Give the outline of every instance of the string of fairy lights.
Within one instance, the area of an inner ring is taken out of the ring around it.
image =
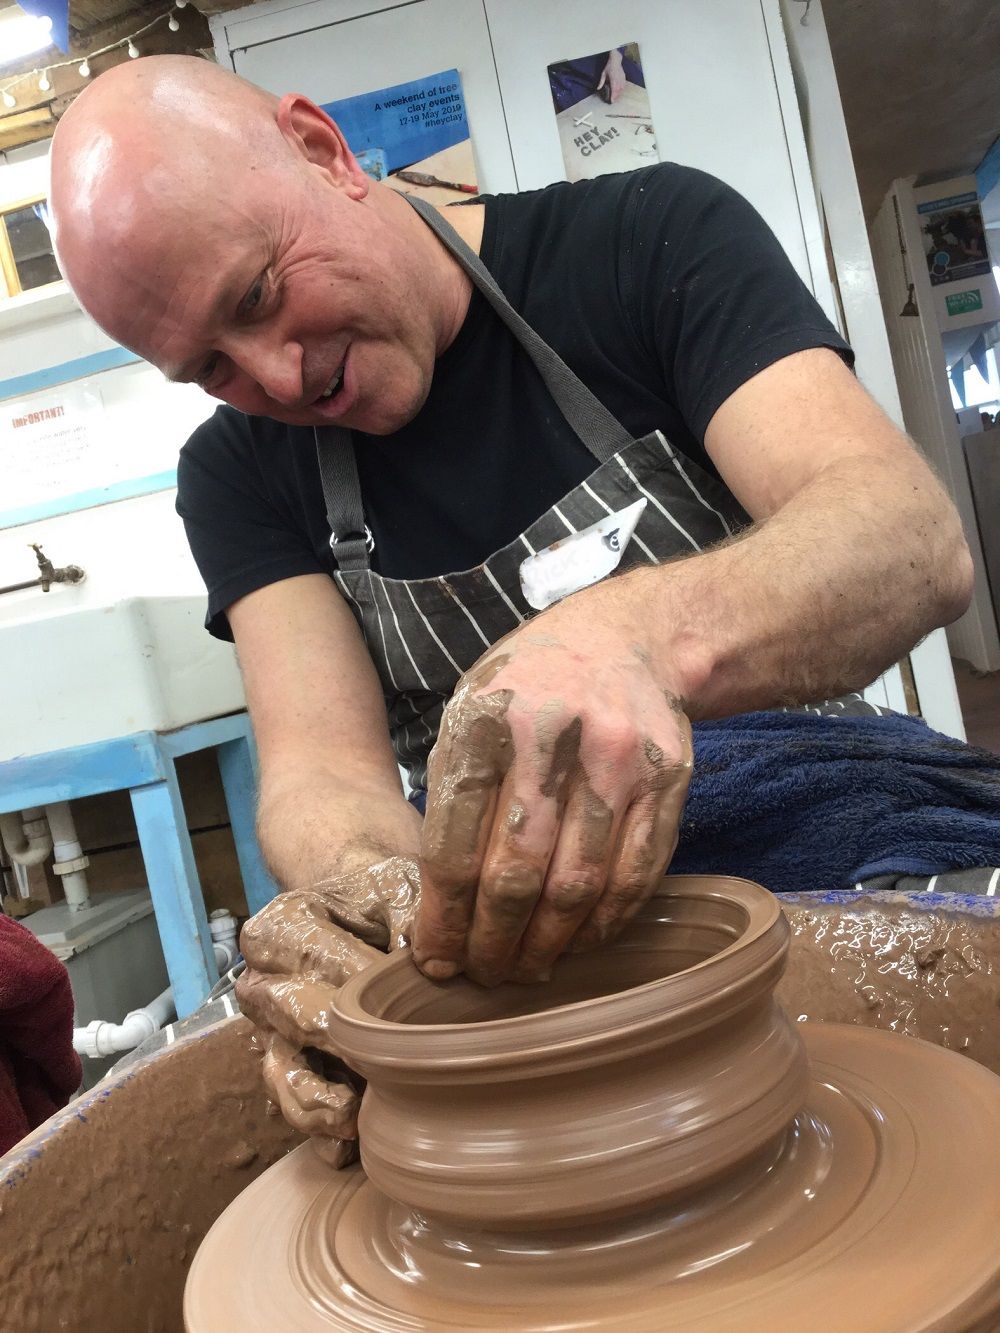
[[[175,10],[187,8],[189,0],[174,0],[173,6],[148,22],[134,32],[91,52],[82,59],[77,56],[28,71],[18,75],[5,84],[0,91],[0,101],[7,110],[15,109],[19,103],[14,90],[20,86],[34,82],[38,92],[45,93],[52,90],[50,74],[56,70],[75,66],[81,78],[86,79],[92,75],[91,60],[120,48],[126,48],[128,56],[133,59],[143,54],[137,42],[152,29],[165,21],[170,31],[177,32],[180,26]],[[36,100],[34,91],[31,100]]]

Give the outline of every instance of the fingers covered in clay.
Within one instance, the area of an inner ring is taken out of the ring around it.
[[[334,1166],[344,1165],[355,1156],[356,1118],[360,1097],[356,1081],[339,1062],[329,1032],[330,1006],[339,987],[384,955],[382,951],[406,945],[419,898],[419,869],[415,861],[397,856],[277,897],[243,926],[240,943],[248,968],[236,983],[236,995],[243,1012],[257,1025],[265,1052],[262,1067],[265,1084],[272,1099],[290,1125],[317,1137],[319,1155]]]
[[[416,861],[405,857],[391,857],[361,869],[320,881],[310,886],[308,891],[317,895],[324,904],[332,920],[374,947],[384,950],[400,948],[409,944],[420,893],[420,870]]]
[[[605,892],[622,812],[598,796],[587,780],[579,780],[570,793],[556,846],[550,861],[539,901],[519,946],[514,980],[533,981],[546,979],[554,962],[567,948],[577,931]]]
[[[242,1010],[258,1026],[257,1043],[263,1047],[262,1076],[269,1098],[291,1126],[313,1137],[319,1153],[329,1165],[340,1168],[356,1159],[357,1116],[361,1095],[338,1060],[338,1070],[332,1077],[311,1067],[303,1046],[308,1045],[335,1057],[327,1029],[329,1005],[336,989],[308,979],[274,978],[248,971],[236,980],[236,994]]]
[[[247,970],[236,983],[236,995],[243,1013],[261,1028],[276,1032],[296,1047],[312,1046],[333,1056],[338,1055],[329,1038],[330,1007],[337,988],[308,976],[286,977],[270,977]]]
[[[288,1123],[304,1133],[334,1142],[324,1145],[324,1159],[335,1165],[347,1164],[353,1154],[353,1141],[357,1139],[357,1116],[361,1097],[346,1079],[337,1081],[328,1080],[311,1069],[304,1052],[274,1033],[263,1058],[262,1073],[266,1089]]]
[[[372,949],[399,948],[407,942],[419,898],[419,869],[415,861],[399,857],[380,862],[367,869],[320,882],[302,890],[291,890],[279,895],[244,925],[239,944],[250,969],[261,972],[293,975],[305,972],[315,974],[337,986],[373,959]]]
[[[558,836],[560,807],[555,798],[537,797],[529,813],[526,804],[517,797],[518,776],[516,771],[510,773],[505,783],[475,898],[473,916],[466,945],[464,971],[475,980],[492,985],[513,973],[519,944],[541,897],[552,849]],[[527,783],[528,789],[538,784]]]
[[[603,908],[621,916],[632,907],[632,897],[617,897],[616,867],[622,845],[639,809],[645,809],[647,819],[657,817],[652,806],[645,805],[665,788],[658,769],[652,773],[649,755],[664,756],[661,748],[642,736],[628,709],[619,705],[604,709],[579,727],[579,743],[565,754],[567,775],[558,833],[541,894],[517,953],[514,980],[528,981],[545,979],[557,957],[565,951],[581,926]],[[674,848],[671,841],[653,867],[649,856],[644,863],[643,895],[652,892]],[[671,729],[671,715],[665,711],[659,722]]]
[[[421,901],[413,938],[414,958],[428,975],[441,980],[456,973],[465,965],[467,942],[500,786],[511,758],[511,734],[506,715],[510,699],[505,691],[479,693],[506,658],[475,668],[463,678],[445,710],[437,742],[431,754],[428,769],[428,796],[421,845]]]
[[[593,793],[586,769],[609,768],[604,726],[597,722],[584,731],[582,718],[555,700],[527,719],[519,709],[511,709],[511,728],[515,743],[515,759],[505,781],[479,888],[467,949],[466,972],[474,979],[494,983],[509,977],[525,981],[542,980],[604,889],[614,847],[615,807]],[[608,784],[620,806],[625,801],[627,784],[617,776]]]
[[[637,795],[625,815],[604,891],[572,940],[573,950],[585,950],[610,940],[627,924],[654,892],[676,848],[680,824],[693,769],[691,726],[686,716],[678,710],[675,715],[677,728],[676,745],[670,758],[660,746],[647,742],[644,748],[642,769]]]
[[[590,947],[618,931],[650,896],[673,854],[691,773],[691,732],[681,706],[651,670],[649,655],[635,644],[627,652],[612,634],[602,646],[598,625],[580,618],[565,603],[545,614],[548,625],[573,624],[573,634],[561,638],[527,622],[464,677],[448,709],[429,767],[428,805],[421,850],[423,897],[415,926],[414,958],[429,977],[442,978],[461,970],[483,984],[545,979],[555,959],[570,947]]]

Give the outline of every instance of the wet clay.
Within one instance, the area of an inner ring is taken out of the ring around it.
[[[487,803],[483,798],[493,791],[514,760],[513,748],[506,716],[513,694],[505,689],[482,694],[509,661],[511,654],[497,651],[462,675],[442,715],[438,738],[428,760],[428,783],[437,798],[429,804],[422,835],[423,858],[434,865],[442,884],[462,887],[468,882],[470,862],[480,860],[485,849]]]
[[[781,902],[792,932],[788,964],[776,995],[793,1020],[850,1023],[918,1037],[961,1053],[1000,1074],[1000,918],[991,899],[967,901],[961,907],[938,899],[933,906],[910,901],[901,894],[853,894],[849,902],[824,903],[806,895],[783,895]]]
[[[424,897],[413,940],[413,956],[428,976],[440,981],[462,972],[478,983],[492,985],[509,978],[524,982],[548,979],[553,961],[569,947],[590,950],[613,935],[652,891],[673,853],[692,766],[691,725],[672,699],[640,679],[634,702],[639,715],[669,735],[678,752],[671,761],[651,736],[636,737],[628,713],[617,714],[611,704],[586,720],[559,696],[559,679],[548,682],[554,694],[542,703],[518,686],[517,657],[503,651],[490,654],[462,677],[443,714],[439,735],[428,762],[428,798],[421,843]],[[529,635],[524,641],[543,648],[559,644]],[[674,715],[664,728],[663,701]]]
[[[204,1234],[223,1208],[250,1182],[302,1140],[278,1115],[269,1114],[250,1022],[241,1018],[226,1020],[174,1044],[108,1078],[52,1118],[0,1160],[0,1327],[7,1333],[176,1333],[182,1328],[181,1299],[188,1266]]]
[[[368,1080],[359,1122],[363,1166],[334,1173],[306,1146],[282,1161],[229,1207],[198,1251],[185,1292],[188,1333],[502,1329],[515,1333],[593,1330],[761,1333],[788,1330],[968,1333],[1000,1328],[1000,1153],[1000,1080],[977,1064],[927,1044],[851,1027],[790,1023],[773,998],[788,946],[788,928],[772,896],[742,880],[671,878],[612,947],[559,961],[547,987],[481,989],[462,979],[434,985],[399,953],[350,980],[331,1004],[330,1034],[344,1059]]]
[[[244,926],[240,944],[249,967],[235,987],[242,1010],[259,1027],[267,1047],[262,1070],[268,1093],[292,1126],[302,1132],[324,1134],[322,1153],[332,1165],[342,1165],[356,1156],[356,1114],[360,1096],[342,1068],[330,1063],[336,1055],[325,1038],[332,990],[380,959],[378,949],[403,947],[408,940],[419,895],[419,869],[412,859],[396,857],[315,884],[304,890],[279,895]]]

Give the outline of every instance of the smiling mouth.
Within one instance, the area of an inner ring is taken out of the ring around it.
[[[329,385],[319,396],[316,402],[327,402],[341,390],[343,384],[345,363],[341,363]]]

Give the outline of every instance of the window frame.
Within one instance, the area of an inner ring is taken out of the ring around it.
[[[55,286],[62,279],[56,278],[52,282],[28,289],[22,287],[5,219],[7,215],[46,202],[48,196],[44,193],[34,194],[22,199],[0,204],[0,272],[5,290],[0,290],[0,305],[5,300],[9,300],[22,294],[26,290],[33,292],[43,292]]]

